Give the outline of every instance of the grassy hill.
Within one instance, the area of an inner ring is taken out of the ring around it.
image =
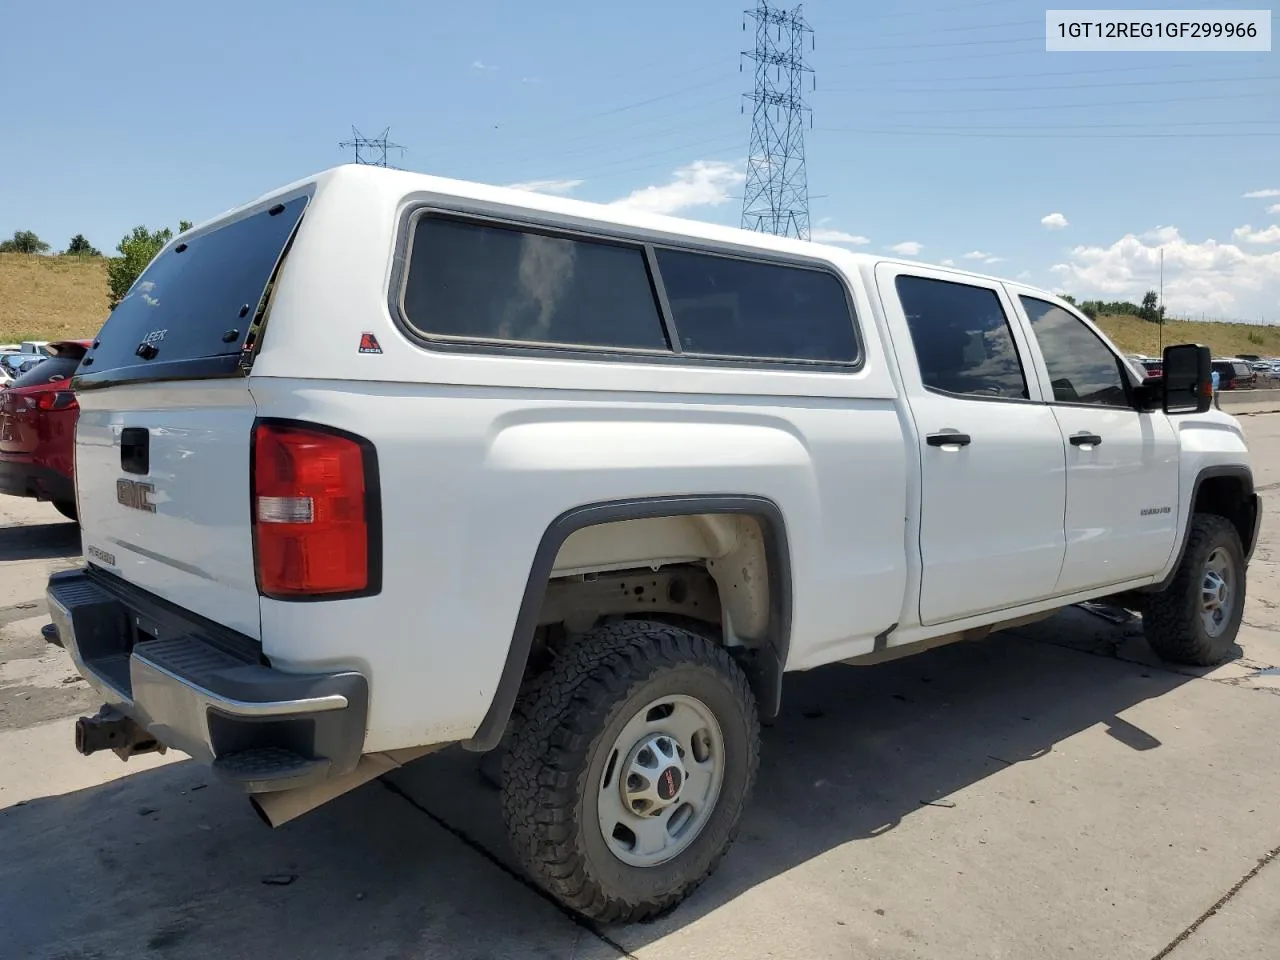
[[[108,294],[106,260],[99,257],[84,258],[17,254],[0,254],[0,344],[29,339],[48,340],[91,337],[98,331],[107,314]]]
[[[1163,331],[1163,341],[1166,346],[1181,343],[1199,343],[1210,347],[1214,356],[1233,356],[1242,353],[1257,354],[1263,356],[1280,356],[1280,327],[1230,323],[1179,321],[1166,321]],[[1110,338],[1127,353],[1140,353],[1152,356],[1159,355],[1160,326],[1130,315],[1113,315],[1099,318],[1099,325]]]
[[[107,315],[107,294],[106,263],[104,259],[0,254],[0,342],[93,336]],[[1164,344],[1195,342],[1210,346],[1215,356],[1235,355],[1241,352],[1280,357],[1280,327],[1204,322],[1168,321],[1164,326]],[[1158,354],[1159,328],[1134,316],[1118,315],[1101,317],[1099,323],[1108,336],[1127,353]]]

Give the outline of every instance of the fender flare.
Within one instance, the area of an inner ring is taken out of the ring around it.
[[[1242,483],[1245,500],[1252,502],[1253,520],[1253,536],[1246,550],[1246,564],[1250,560],[1257,543],[1261,517],[1261,504],[1254,489],[1253,476],[1250,467],[1240,464],[1209,466],[1201,469],[1194,480],[1188,502],[1187,521],[1183,530],[1173,564],[1168,575],[1160,582],[1143,589],[1142,592],[1161,592],[1169,587],[1176,575],[1187,547],[1195,503],[1202,485],[1207,480],[1225,477],[1239,479]]]
[[[745,495],[691,495],[615,500],[579,506],[560,514],[546,529],[536,549],[505,662],[488,710],[474,734],[460,745],[471,752],[487,752],[500,744],[520,689],[554,561],[565,540],[579,529],[617,521],[703,514],[734,514],[751,516],[760,522],[770,577],[768,639],[745,664],[763,719],[776,717],[780,704],[782,676],[790,646],[793,589],[789,545],[783,515],[776,503],[764,497]]]

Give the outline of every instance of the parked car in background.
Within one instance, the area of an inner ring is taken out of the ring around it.
[[[1222,358],[1212,360],[1212,369],[1219,374],[1218,391],[1249,389],[1255,385],[1257,375],[1246,361],[1236,358]]]
[[[7,353],[0,354],[0,369],[8,379],[15,379],[33,367],[47,358],[42,354],[33,354],[14,351]]]
[[[1158,377],[1162,376],[1163,370],[1163,365],[1161,359],[1142,356],[1138,356],[1133,359],[1139,371],[1146,377]]]
[[[20,353],[29,354],[33,354],[47,357],[53,355],[52,346],[48,341],[24,341],[20,344],[18,349]]]
[[[77,516],[74,476],[74,438],[78,407],[74,393],[69,389],[72,376],[91,344],[91,339],[48,343],[50,356],[33,357],[29,367],[0,392],[0,493],[50,501],[59,512],[73,521]]]

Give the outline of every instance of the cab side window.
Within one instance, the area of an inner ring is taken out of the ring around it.
[[[1020,300],[1027,314],[1047,367],[1056,402],[1124,407],[1130,406],[1126,377],[1122,374],[1120,358],[1110,350],[1097,335],[1073,314],[1049,302],[1022,295]]]
[[[1002,399],[1025,399],[1029,396],[1024,373],[1008,321],[995,290],[959,283],[901,274],[896,281],[896,289],[905,313],[924,387],[933,391],[955,395]]]

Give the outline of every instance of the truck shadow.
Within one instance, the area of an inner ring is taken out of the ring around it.
[[[1020,764],[1034,764],[1070,737],[1100,724],[1122,751],[1157,751],[1161,740],[1120,716],[1139,703],[1168,693],[1204,671],[1179,672],[1155,664],[1123,660],[1140,642],[1140,622],[1110,623],[1079,610],[1070,610],[1043,624],[870,667],[834,666],[786,677],[783,714],[764,731],[758,780],[735,846],[715,874],[684,905],[653,923],[609,931],[632,952],[727,904],[754,887],[845,844],[873,843],[914,815],[939,817],[938,831],[959,837],[973,832],[974,812],[952,798],[961,790]],[[512,871],[516,870],[500,820],[497,792],[479,777],[475,758],[456,750],[423,759],[387,777],[414,801]]]
[[[0,561],[58,559],[79,557],[82,553],[80,527],[73,521],[37,524],[23,524],[0,527]]]
[[[569,956],[617,956],[607,944],[590,936],[516,876],[499,816],[497,791],[479,776],[476,756],[452,749],[423,759],[272,832],[256,821],[247,804],[190,762],[171,765],[66,796],[43,798],[0,813],[0,912],[15,957],[134,956],[160,948],[169,956],[206,956],[215,942],[220,956],[396,956],[424,951],[434,956]],[[695,921],[754,887],[847,843],[872,843],[914,814],[956,818],[940,831],[969,829],[952,794],[1016,765],[1036,762],[1069,737],[1102,723],[1122,750],[1156,751],[1161,741],[1119,717],[1136,704],[1169,692],[1192,678],[1185,674],[1063,648],[1052,626],[1042,633],[1004,634],[869,668],[832,667],[787,677],[783,715],[764,731],[760,776],[736,845],[715,876],[681,907],[654,923],[604,932],[633,950]],[[1132,635],[1133,625],[1096,622],[1091,637]]]

